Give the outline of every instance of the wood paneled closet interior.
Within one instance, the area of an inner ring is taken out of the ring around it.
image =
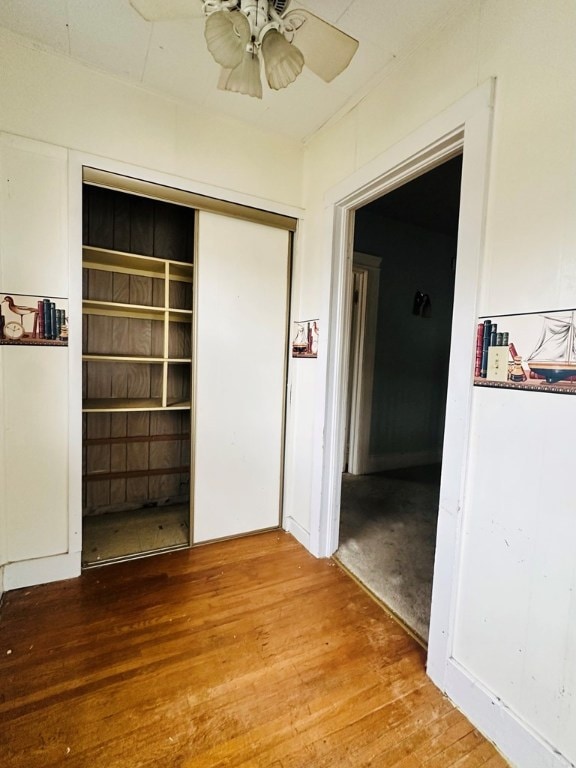
[[[191,397],[194,229],[195,211],[182,206],[85,184],[83,202],[83,501],[84,537],[83,559],[85,564],[189,544]]]

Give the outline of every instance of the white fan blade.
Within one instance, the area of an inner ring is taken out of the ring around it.
[[[292,42],[300,49],[304,56],[306,66],[326,82],[330,82],[348,66],[357,49],[359,44],[357,40],[320,18],[308,11],[299,9],[287,12],[282,18],[294,30]]]
[[[133,7],[142,17],[148,21],[158,21],[179,19],[186,18],[198,18],[204,16],[202,3],[201,0],[130,0],[130,3]]]

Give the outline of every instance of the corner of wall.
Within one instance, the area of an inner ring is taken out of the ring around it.
[[[291,534],[293,537],[309,551],[311,551],[310,542],[310,533],[291,517],[286,517],[283,523],[284,530]]]
[[[450,658],[446,666],[444,683],[441,688],[456,706],[464,712],[468,718],[486,738],[493,742],[511,765],[520,768],[574,768],[573,764],[540,736],[523,720],[518,717],[500,698],[490,691],[467,670],[454,659]]]
[[[81,552],[73,552],[65,554],[9,563],[2,567],[3,572],[3,586],[6,591],[74,578],[80,576],[81,570]]]

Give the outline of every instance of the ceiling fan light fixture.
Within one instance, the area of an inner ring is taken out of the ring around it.
[[[285,88],[295,80],[302,71],[304,64],[304,56],[298,48],[286,40],[284,36],[274,28],[265,34],[262,42],[261,49],[267,80],[270,87],[275,90]]]
[[[230,73],[224,86],[224,90],[235,92],[261,99],[262,97],[262,85],[260,73],[260,59],[255,51],[246,50],[241,61]]]
[[[350,64],[359,45],[358,41],[340,29],[302,7],[299,0],[296,10],[288,10],[292,0],[128,0],[134,8],[147,22],[205,16],[205,37],[208,50],[221,67],[218,88],[262,98],[261,66],[263,65],[269,87],[275,90],[283,89],[295,81],[305,66],[328,84]]]
[[[228,69],[233,69],[241,63],[251,35],[250,24],[244,13],[222,10],[211,13],[207,18],[204,32],[207,45],[209,51],[217,63]]]

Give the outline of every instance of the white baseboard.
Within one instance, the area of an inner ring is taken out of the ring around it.
[[[444,683],[445,693],[485,737],[494,743],[511,765],[517,768],[574,768],[574,764],[564,757],[559,752],[536,733],[498,698],[491,693],[454,659],[450,659],[446,669],[446,674]]]
[[[367,468],[368,473],[380,472],[390,470],[439,463],[442,458],[442,452],[440,448],[432,451],[406,452],[377,454],[372,454],[368,457]]]
[[[310,533],[306,530],[290,516],[284,519],[283,528],[289,533],[301,544],[310,552]]]
[[[11,563],[4,565],[4,587],[5,591],[78,577],[81,571],[81,552],[65,554]]]

